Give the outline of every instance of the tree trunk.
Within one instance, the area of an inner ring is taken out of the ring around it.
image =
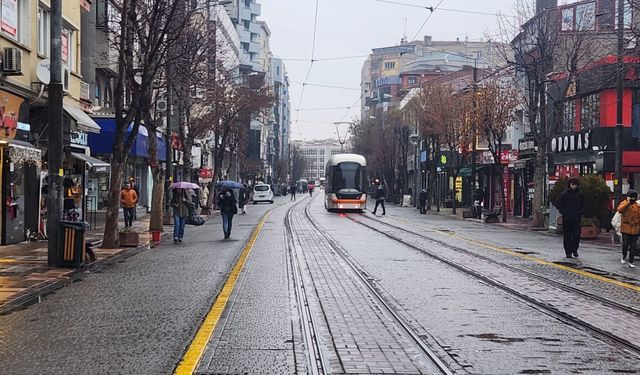
[[[111,249],[119,247],[118,232],[118,220],[120,204],[120,196],[124,166],[126,162],[126,157],[125,160],[113,160],[111,164],[111,168],[110,185],[108,195],[108,202],[105,221],[105,226],[102,245],[101,247],[107,249]]]
[[[544,198],[545,172],[545,157],[539,150],[535,158],[534,178],[534,193],[532,205],[534,216],[533,227],[543,227],[545,222],[545,216],[542,210],[541,210],[544,205]]]
[[[163,208],[164,186],[164,172],[160,166],[158,159],[158,147],[155,126],[152,126],[152,119],[147,116],[148,118],[146,122],[149,135],[149,163],[151,167],[153,183],[150,219],[149,228],[150,231],[163,231]]]

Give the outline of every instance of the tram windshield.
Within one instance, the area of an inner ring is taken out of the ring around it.
[[[333,171],[331,185],[333,192],[352,193],[363,192],[364,174],[364,167],[357,163],[351,162],[344,162],[332,167]]]

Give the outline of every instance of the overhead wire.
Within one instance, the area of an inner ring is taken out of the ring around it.
[[[422,30],[433,14],[438,8],[442,3],[445,0],[440,0],[436,6],[427,8],[428,10],[429,8],[430,12],[429,14],[422,25],[416,33],[412,39],[413,40],[415,40]]]
[[[317,30],[318,12],[319,4],[319,0],[316,0],[314,19],[314,27],[313,34],[311,55],[309,69],[306,76],[302,86],[300,97],[296,114],[296,126],[301,137],[305,141],[304,136],[302,133],[298,122],[300,109],[303,101],[304,95],[305,87],[307,83],[314,64],[315,53]]]
[[[307,83],[304,85],[308,86],[319,87],[337,89],[345,90],[360,91],[360,88],[347,87],[341,86],[332,85],[324,84],[311,83]],[[291,83],[298,84],[303,84],[305,83],[303,82],[290,80]]]
[[[481,15],[492,16],[496,16],[501,15],[498,13],[492,13],[479,11],[465,10],[461,9],[443,8],[439,8],[439,10],[444,11],[461,13]],[[428,6],[421,5],[402,2],[389,0],[373,0],[379,2],[392,4],[405,6],[419,8],[423,9],[432,10],[432,7]]]

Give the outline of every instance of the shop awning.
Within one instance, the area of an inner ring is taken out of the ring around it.
[[[89,133],[100,133],[101,129],[100,126],[83,111],[81,109],[67,105],[63,105],[64,111],[66,112],[76,121],[78,128]]]
[[[458,175],[460,177],[470,177],[472,173],[472,166],[466,166],[468,167],[464,167],[459,170]],[[477,165],[476,168],[476,172],[480,171],[480,170],[488,167],[488,165]]]
[[[89,167],[94,168],[106,168],[111,167],[109,163],[82,153],[72,153],[72,156],[80,160],[83,160]]]
[[[88,138],[89,144],[92,153],[101,155],[112,154],[115,135],[115,130],[116,126],[114,117],[108,118],[96,118],[95,120],[99,125],[101,129],[101,134],[89,134]],[[148,157],[148,150],[149,132],[144,126],[140,126],[135,140],[129,152],[130,156]],[[166,142],[160,133],[156,133],[156,137],[158,149],[158,161],[166,161]],[[132,126],[130,125],[126,132],[127,136],[130,133]]]

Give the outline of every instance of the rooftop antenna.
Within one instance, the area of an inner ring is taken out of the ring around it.
[[[408,42],[407,37],[406,31],[407,27],[407,19],[408,21],[407,17],[403,17],[404,22],[403,39],[407,42]]]

